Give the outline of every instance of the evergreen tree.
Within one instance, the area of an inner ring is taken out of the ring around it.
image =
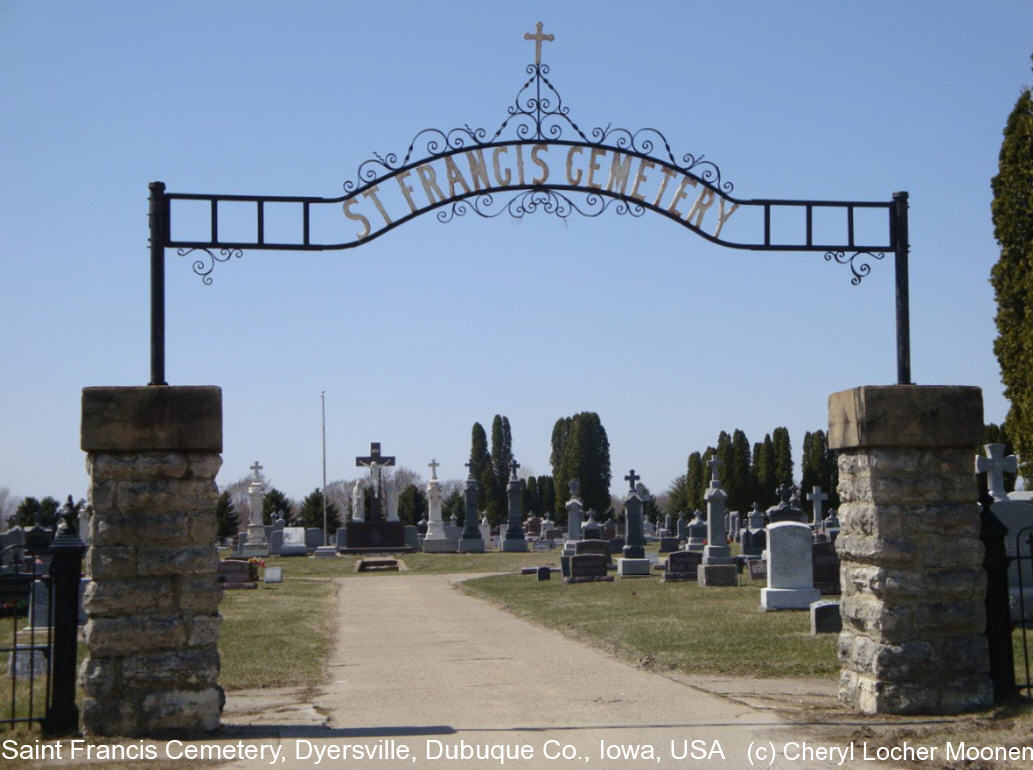
[[[807,499],[807,495],[811,493],[814,486],[820,484],[821,461],[819,457],[817,467],[815,467],[814,446],[817,442],[815,435],[808,431],[804,435],[802,447],[800,492],[801,508],[809,514],[813,515],[813,503]]]
[[[776,479],[774,446],[771,434],[766,434],[764,440],[754,447],[754,460],[753,467],[756,486],[756,501],[763,510],[775,504],[777,497],[776,491],[778,484]]]
[[[565,505],[570,498],[569,490],[570,472],[565,463],[565,449],[574,424],[572,418],[566,417],[557,420],[552,431],[550,461],[555,492],[554,501],[554,510],[558,521],[566,522]]]
[[[777,427],[772,433],[772,437],[774,468],[774,477],[775,487],[783,485],[792,485],[794,482],[791,444],[788,430],[784,427]]]
[[[539,494],[537,480],[535,476],[529,476],[525,481],[523,491],[523,508],[526,513],[540,514],[542,511]]]
[[[582,412],[570,418],[562,418],[555,424],[553,432],[553,476],[556,486],[556,512],[558,516],[565,512],[565,505],[569,498],[569,481],[576,478],[580,483],[580,495],[586,510],[605,511],[610,507],[610,489],[611,473],[609,444],[606,432],[597,413],[591,412]]]
[[[455,516],[458,521],[465,524],[465,502],[464,497],[459,487],[455,487],[442,502],[442,516],[444,520],[448,520]],[[399,508],[401,508],[401,499],[399,502]]]
[[[555,511],[556,495],[555,485],[551,476],[539,476],[537,480],[539,495],[541,501],[540,505],[542,514],[552,513]],[[562,520],[565,522],[565,515]]]
[[[398,502],[398,517],[404,524],[416,525],[429,511],[429,503],[426,493],[417,485],[409,484],[399,493]]]
[[[295,524],[297,520],[294,514],[294,505],[283,492],[274,487],[264,494],[262,515],[264,525],[271,525],[277,517],[281,517],[289,524]],[[320,522],[318,526],[322,528],[322,515],[320,512]],[[250,522],[250,512],[248,518]]]
[[[482,483],[481,496],[481,505],[486,507],[487,500],[490,499],[489,489],[494,487],[494,479],[491,468],[491,460],[485,431],[481,424],[475,422],[472,428],[471,448],[469,474],[473,478]],[[492,524],[500,523],[489,518]]]
[[[732,434],[729,464],[723,470],[723,475],[726,480],[725,488],[728,495],[727,504],[728,509],[739,511],[744,513],[750,509],[753,501],[753,485],[750,464],[750,444],[744,432],[737,428]]]
[[[317,488],[303,499],[299,507],[296,520],[300,522],[298,526],[317,528],[322,530],[324,525],[323,512],[324,499],[321,489]],[[326,527],[328,533],[335,532],[341,525],[339,508],[334,504],[329,502],[326,507]]]
[[[667,496],[667,504],[665,512],[677,517],[680,512],[689,512],[695,509],[690,507],[689,500],[689,493],[687,481],[687,474],[682,474],[672,481],[666,492]]]
[[[1033,89],[1026,87],[1021,93],[1006,123],[999,158],[998,174],[991,181],[993,199],[991,207],[995,238],[1001,249],[1000,258],[990,272],[997,305],[996,324],[998,332],[994,347],[1010,407],[1006,420],[1008,431],[1023,461],[1020,471],[1025,478],[1033,478],[1033,311],[1033,165]]]
[[[217,537],[222,538],[229,538],[234,536],[239,530],[239,519],[233,505],[230,492],[222,492],[219,497],[216,506],[215,511],[217,526]]]
[[[703,510],[703,497],[706,485],[702,455],[698,452],[693,452],[688,456],[686,482],[686,498],[687,512],[690,516],[697,509]]]
[[[19,505],[11,521],[12,525],[28,528],[38,524],[45,528],[54,529],[57,524],[61,503],[50,495],[41,500],[31,497],[26,497]]]
[[[510,464],[513,458],[511,447],[511,434],[508,418],[496,414],[493,419],[491,439],[490,466],[491,471],[490,480],[485,480],[486,506],[489,519],[492,523],[505,521],[508,515],[508,503],[507,492],[510,473]]]

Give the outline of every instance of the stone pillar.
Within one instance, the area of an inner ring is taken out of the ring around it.
[[[214,479],[221,464],[222,434],[221,389],[214,387],[99,387],[83,389],[81,439],[90,478],[90,546],[86,556],[86,571],[92,579],[85,591],[87,655],[79,674],[83,686],[82,729],[88,735],[150,735],[170,731],[211,731],[218,727],[224,696],[216,681],[219,670],[218,638],[221,589],[215,581],[215,506],[218,494]]]
[[[945,714],[987,708],[993,701],[986,642],[984,597],[986,588],[975,481],[972,472],[972,450],[979,442],[983,428],[981,391],[973,386],[862,386],[829,397],[829,448],[838,451],[841,531],[835,545],[841,561],[843,627],[838,647],[841,670],[839,700],[863,713],[912,713]]]

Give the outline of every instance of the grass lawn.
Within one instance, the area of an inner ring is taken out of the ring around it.
[[[519,553],[491,552],[480,554],[438,554],[418,553],[384,554],[399,559],[405,569],[399,572],[371,572],[355,573],[355,567],[361,556],[355,555],[344,555],[331,558],[299,557],[268,557],[264,560],[265,566],[282,566],[285,576],[306,577],[353,577],[366,578],[376,575],[474,573],[518,572],[522,567],[545,565],[558,567],[561,547],[550,551]],[[372,553],[368,558],[377,558]]]
[[[518,615],[652,668],[700,674],[723,674],[756,677],[834,676],[839,670],[836,654],[836,635],[810,636],[809,612],[760,612],[759,583],[733,587],[700,587],[692,582],[663,583],[657,578],[617,579],[612,583],[565,584],[558,580],[538,582],[534,577],[496,576],[467,581],[461,585],[469,594],[494,602]]]

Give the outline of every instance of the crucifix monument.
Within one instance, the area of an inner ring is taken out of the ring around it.
[[[338,549],[345,553],[390,552],[399,552],[412,550],[406,546],[405,525],[390,513],[389,503],[390,489],[389,479],[384,476],[383,468],[395,465],[396,457],[382,455],[380,442],[371,442],[369,455],[356,457],[356,466],[369,468],[370,473],[368,483],[370,494],[369,508],[365,521],[354,519],[346,524],[347,534],[347,549]]]
[[[382,467],[395,465],[395,456],[381,456],[381,446],[379,442],[371,442],[369,455],[365,457],[356,457],[356,467],[367,467],[371,470],[369,482],[371,493],[371,501],[369,515],[369,521],[383,521],[387,520],[386,493],[386,486],[383,478]]]

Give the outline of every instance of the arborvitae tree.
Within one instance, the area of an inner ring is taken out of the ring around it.
[[[565,505],[570,497],[568,484],[571,479],[570,472],[564,461],[566,448],[570,434],[573,429],[573,418],[565,417],[557,420],[552,431],[550,461],[555,492],[554,501],[554,511],[559,521],[565,521]]]
[[[495,414],[492,426],[490,461],[491,461],[491,481],[486,483],[486,504],[489,520],[493,523],[505,521],[508,514],[507,490],[510,473],[510,464],[513,458],[511,447],[511,433],[508,418]]]
[[[540,505],[541,511],[543,515],[550,513],[555,511],[556,492],[552,476],[538,476],[537,483],[541,502]]]
[[[580,495],[586,510],[594,510],[601,513],[610,507],[610,489],[611,473],[609,444],[606,432],[597,413],[591,412],[582,412],[570,418],[562,418],[555,424],[553,432],[553,477],[556,483],[556,513],[560,514],[569,498],[569,481],[575,478],[579,479],[581,491]]]
[[[718,473],[723,488],[728,492],[729,470],[732,464],[732,444],[731,437],[726,431],[721,431],[717,440],[716,455],[720,463]],[[709,478],[712,478],[712,470],[708,467],[710,474]]]
[[[295,524],[299,518],[295,516],[295,506],[284,493],[274,487],[270,489],[265,493],[263,501],[263,524],[271,525],[277,517],[281,515],[288,524]],[[322,515],[320,512],[320,522],[318,526],[322,528]],[[248,512],[247,520],[250,521],[250,513]]]
[[[686,497],[687,513],[691,515],[696,509],[703,509],[703,495],[706,487],[705,474],[702,457],[699,452],[693,452],[688,456],[686,482]]]
[[[820,456],[818,460],[817,467],[815,467],[814,446],[816,442],[815,435],[808,431],[804,435],[802,446],[800,494],[802,509],[811,514],[813,513],[813,503],[806,498],[815,485],[820,485]]]
[[[323,512],[323,495],[320,489],[316,488],[309,495],[304,498],[299,507],[297,517],[300,526],[322,529],[324,525]],[[335,532],[341,525],[340,512],[337,506],[329,502],[326,507],[326,527],[328,533]]]
[[[793,463],[791,445],[788,429],[784,427],[777,427],[772,433],[774,468],[774,480],[776,488],[783,484],[790,485],[794,484],[793,471]]]
[[[429,511],[429,503],[426,493],[418,486],[414,484],[408,484],[398,495],[398,517],[404,524],[416,525]]]
[[[995,238],[1000,246],[1002,254],[990,273],[997,305],[996,323],[998,335],[994,343],[994,351],[999,361],[1005,396],[1011,402],[1006,421],[1008,431],[1022,460],[1021,474],[1027,478],[1033,477],[1033,311],[1033,218],[1033,89],[1026,87],[1021,93],[1006,123],[1000,152],[998,173],[991,181],[993,199],[991,207]]]
[[[27,497],[20,503],[11,520],[12,525],[28,528],[38,524],[43,527],[52,529],[56,527],[61,504],[54,497],[48,496],[41,500],[31,497]]]
[[[494,487],[494,478],[491,467],[491,462],[485,430],[479,423],[474,423],[472,430],[471,448],[469,474],[473,478],[482,483],[481,496],[481,505],[485,506],[490,498],[489,489]],[[494,524],[499,522],[488,518]]]
[[[542,511],[539,491],[536,477],[528,476],[525,481],[523,491],[523,508],[525,513],[540,514]]]
[[[217,537],[222,538],[229,538],[234,536],[239,530],[239,519],[233,505],[230,492],[223,492],[219,497],[216,506],[215,511],[217,526]]]
[[[733,433],[731,440],[730,462],[723,470],[723,477],[726,481],[725,488],[728,495],[727,506],[729,510],[736,510],[744,513],[750,509],[753,501],[753,484],[750,465],[750,444],[743,430],[736,429]]]
[[[753,472],[754,472],[756,501],[763,510],[777,502],[776,488],[779,484],[776,480],[774,446],[771,434],[766,434],[763,442],[759,442],[754,448]]]

